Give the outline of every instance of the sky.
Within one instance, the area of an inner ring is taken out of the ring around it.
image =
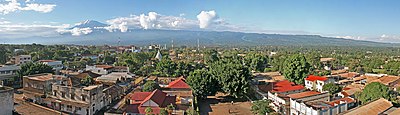
[[[282,34],[308,34],[371,41],[400,43],[400,1],[396,0],[282,0],[177,0],[2,0],[0,3],[0,35],[6,38],[21,39],[33,36],[55,36],[55,33],[70,33],[75,36],[88,35],[91,33],[93,28],[74,28],[74,25],[85,20],[95,20],[110,25],[106,27],[97,27],[109,30],[110,32],[117,31],[126,32],[132,29],[160,29],[214,31],[231,31],[255,33]]]

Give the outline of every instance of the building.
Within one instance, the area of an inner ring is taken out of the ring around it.
[[[342,113],[355,106],[355,100],[351,98],[343,98],[329,102],[323,101],[311,101],[313,102],[307,101],[292,101],[291,99],[291,104],[294,109],[293,113],[297,115],[336,115]]]
[[[162,59],[162,53],[161,55],[160,51],[159,49],[155,57],[155,59],[157,59],[159,61],[163,60]]]
[[[1,86],[0,87],[0,115],[13,115],[14,105],[14,89],[9,87]]]
[[[13,56],[11,59],[11,63],[13,64],[17,64],[18,65],[28,63],[28,62],[32,62],[31,56],[29,55],[20,55],[16,56]]]
[[[131,74],[126,72],[112,72],[112,73],[105,75],[100,76],[102,77],[97,77],[96,80],[96,82],[105,83],[109,83],[114,84],[127,82],[131,80],[131,79],[135,76]]]
[[[39,60],[39,64],[40,63],[53,67],[53,70],[57,70],[58,71],[64,68],[63,67],[62,61],[48,60]]]
[[[52,94],[52,84],[57,82],[61,83],[62,82],[66,82],[64,81],[68,79],[67,78],[63,76],[55,75],[47,73],[43,74],[37,74],[33,75],[23,76],[23,87],[24,97],[30,99],[34,102],[40,103],[44,103],[44,97],[45,97]]]
[[[98,56],[97,55],[89,54],[83,54],[82,53],[81,58],[85,58],[93,60],[97,60],[98,58]]]
[[[194,99],[193,97],[192,90],[188,84],[186,83],[184,78],[183,77],[179,77],[179,78],[169,83],[165,90],[162,91],[166,93],[170,96],[176,96],[177,98],[177,104],[189,104],[191,105]]]
[[[146,114],[145,109],[148,107],[152,108],[153,112],[149,113],[152,114],[159,114],[162,107],[163,108],[164,108],[171,104],[175,106],[175,104],[176,96],[168,96],[167,93],[163,92],[160,90],[157,89],[152,92],[134,92],[133,95],[129,96],[128,100],[128,104],[127,108],[125,112],[125,115],[131,115],[142,114]]]
[[[321,92],[323,92],[323,86],[328,83],[334,83],[334,80],[329,78],[325,77],[310,75],[306,78],[305,79],[305,86],[307,89],[314,90]]]
[[[296,85],[296,84],[287,80],[282,81],[269,83],[266,87],[257,87],[261,90],[264,91],[268,91],[268,99],[271,100],[271,106],[275,111],[280,112],[285,114],[289,113],[290,108],[289,103],[289,97],[286,95],[297,93],[304,91],[304,86],[300,85]]]
[[[90,71],[97,74],[104,75],[111,73],[113,70],[113,66],[107,65],[96,65],[92,66],[86,65],[86,69],[84,70],[89,71]]]
[[[68,86],[68,82],[63,82],[65,83],[57,83],[52,85],[52,95],[50,95],[46,98],[44,99],[47,106],[54,109],[72,114],[89,115],[93,115],[97,113],[100,109],[109,104],[109,101],[105,101],[106,96],[105,98],[103,91],[103,85],[78,86],[73,87],[69,85]]]
[[[391,102],[383,98],[381,98],[379,99],[374,101],[363,105],[356,108],[350,110],[342,114],[347,115],[376,115],[384,113],[384,112],[389,109],[394,105]]]
[[[290,99],[290,114],[293,115],[323,115],[318,111],[314,111],[314,109],[310,106],[323,106],[323,104],[319,102],[326,102],[330,100],[330,97],[328,93],[322,93],[315,91],[306,91],[304,92],[287,95]]]
[[[17,71],[20,70],[20,67],[15,65],[0,65],[0,79],[1,81],[0,85],[5,85],[9,86],[13,85],[13,82],[12,82],[15,76],[16,78],[17,74]]]

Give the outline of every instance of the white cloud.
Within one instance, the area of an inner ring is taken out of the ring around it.
[[[29,3],[32,2],[28,0],[24,2],[26,3],[25,6],[20,3],[16,0],[6,0],[6,3],[0,4],[0,14],[1,14],[5,15],[13,12],[22,11],[33,11],[45,13],[51,12],[56,6],[55,4],[45,4]]]
[[[154,12],[149,12],[147,16],[145,14],[141,14],[140,17],[140,25],[145,29],[153,28],[158,26],[157,21],[158,14]]]
[[[45,13],[47,13],[52,11],[56,5],[54,4],[39,4],[34,3],[30,4],[26,4],[26,7],[21,8],[21,10],[29,10]]]
[[[218,17],[215,11],[213,10],[211,11],[201,11],[200,14],[197,15],[197,18],[199,22],[199,27],[202,28],[207,28],[211,24],[217,21]]]
[[[75,28],[77,27],[70,29],[59,29],[56,31],[62,34],[67,33],[71,33],[72,36],[77,36],[86,35],[91,33],[94,31],[90,28]]]

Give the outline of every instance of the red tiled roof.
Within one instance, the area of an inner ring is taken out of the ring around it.
[[[96,68],[100,68],[109,69],[113,68],[113,66],[107,65],[95,65]]]
[[[335,104],[340,104],[341,101],[344,101],[346,103],[351,103],[355,102],[355,100],[351,98],[347,97],[346,97],[344,98],[343,98],[329,102],[327,103],[331,105],[331,106],[335,106]]]
[[[291,91],[304,89],[304,86],[300,85],[296,85],[296,84],[287,80],[283,80],[285,81],[281,81],[272,83],[273,87],[272,92],[286,92]]]
[[[167,94],[163,92],[160,90],[157,89],[155,90],[148,96],[144,99],[142,104],[141,105],[145,102],[151,99],[152,100],[159,105],[162,105],[164,100],[165,99]]]
[[[137,92],[133,93],[133,95],[129,98],[132,100],[138,101],[142,101],[145,100],[148,96],[152,94],[152,92]]]
[[[325,81],[329,78],[319,76],[309,75],[306,79],[305,77],[306,80],[311,81],[317,81],[315,80],[321,81]]]
[[[39,62],[54,62],[56,60],[39,60]]]
[[[177,79],[176,80],[169,83],[167,87],[170,88],[174,88],[185,89],[189,89],[190,87],[186,82],[185,84],[185,79],[182,77],[181,77]]]
[[[147,107],[148,106],[142,106],[144,103],[150,100],[151,100],[159,105],[159,107],[155,107],[153,106],[151,107],[153,111],[152,114],[159,114],[160,110],[160,106],[161,108],[165,108],[168,105],[172,104],[175,105],[176,100],[176,96],[167,96],[167,93],[163,92],[160,90],[156,89],[155,91],[151,92],[136,92],[132,95],[130,95],[132,100],[137,100],[140,102],[135,102],[128,105],[126,112],[135,113],[145,114],[146,113],[145,110]]]
[[[300,98],[307,97],[315,95],[318,95],[322,93],[315,91],[307,91],[305,92],[297,93],[288,95],[288,97],[296,99]]]

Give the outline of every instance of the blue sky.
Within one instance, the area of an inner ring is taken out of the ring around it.
[[[351,39],[357,39],[388,42],[400,42],[400,1],[396,0],[329,0],[229,0],[139,0],[38,0],[31,0],[27,2],[24,0],[17,0],[21,5],[33,3],[55,5],[50,11],[32,10],[22,10],[0,15],[3,21],[8,21],[7,25],[16,24],[30,25],[34,24],[58,26],[65,24],[74,24],[86,20],[96,20],[106,24],[110,20],[123,17],[133,17],[129,15],[139,15],[143,14],[148,15],[149,12],[154,12],[158,15],[179,17],[183,18],[192,24],[199,20],[197,17],[201,11],[214,11],[217,16],[212,18],[211,25],[217,22],[224,23],[225,27],[215,26],[206,26],[211,30],[221,30],[234,31],[239,28],[237,31],[250,32],[276,33],[289,34],[316,34],[326,36],[343,37]],[[189,24],[185,24],[191,26],[180,28],[196,28]],[[3,1],[4,5],[11,1]],[[132,23],[128,28],[134,27]],[[197,30],[206,29],[205,28],[195,29]]]

